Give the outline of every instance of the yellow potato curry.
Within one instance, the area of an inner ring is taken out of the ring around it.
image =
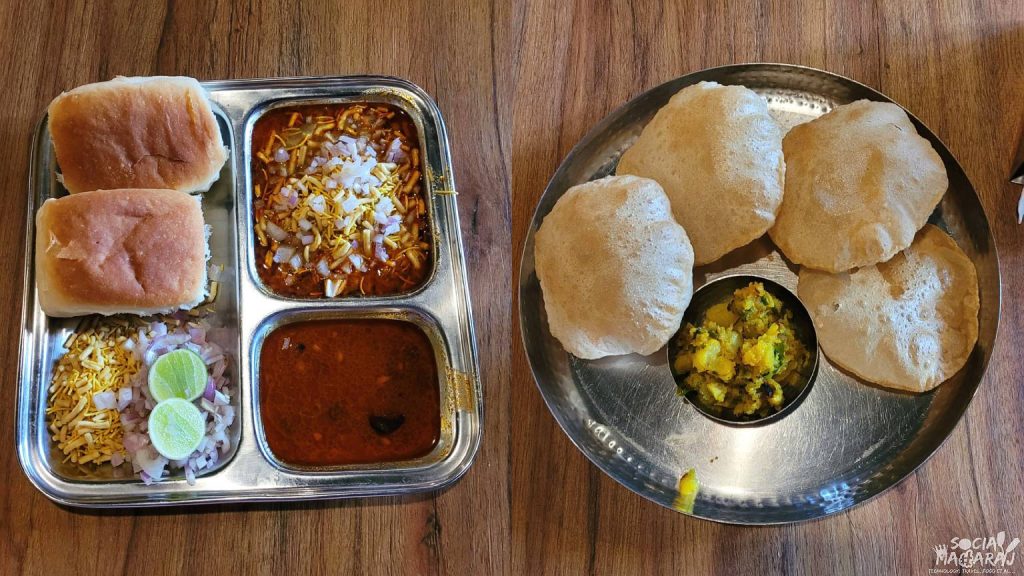
[[[698,402],[706,411],[719,417],[736,420],[748,420],[766,417],[782,409],[802,389],[811,360],[809,352],[794,332],[791,311],[784,308],[783,303],[765,289],[762,283],[752,282],[747,286],[736,290],[731,297],[708,308],[698,326],[687,323],[678,335],[678,351],[672,366],[681,392]]]

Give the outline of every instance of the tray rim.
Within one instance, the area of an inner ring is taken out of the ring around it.
[[[341,499],[408,495],[443,489],[458,481],[470,468],[478,456],[484,430],[484,402],[470,289],[456,195],[430,199],[433,221],[445,219],[444,236],[435,228],[435,259],[440,252],[436,242],[445,242],[449,248],[447,268],[451,285],[459,294],[459,305],[450,307],[449,321],[457,327],[453,333],[445,329],[437,309],[414,299],[431,285],[442,265],[436,261],[430,278],[414,292],[388,297],[337,301],[330,306],[311,300],[288,302],[283,296],[270,297],[283,305],[259,316],[257,326],[277,316],[289,317],[303,308],[316,308],[342,315],[374,312],[391,307],[432,318],[444,340],[459,341],[459,346],[447,346],[440,353],[449,358],[458,349],[466,382],[449,382],[449,393],[460,403],[455,409],[453,426],[468,427],[464,437],[455,432],[462,445],[455,444],[444,460],[458,457],[444,476],[412,482],[354,484],[337,487],[320,485],[263,487],[253,484],[246,488],[197,491],[170,490],[160,497],[139,493],[97,499],[91,496],[77,497],[48,484],[47,479],[75,485],[49,469],[37,470],[31,459],[34,420],[29,413],[39,411],[31,389],[39,375],[35,329],[28,332],[30,311],[33,319],[39,312],[35,292],[34,247],[35,198],[38,190],[39,151],[48,116],[45,110],[33,134],[29,158],[28,199],[25,219],[27,235],[23,255],[22,297],[16,392],[15,444],[22,470],[32,484],[49,499],[61,505],[85,508],[137,508],[234,502],[256,502]],[[446,189],[456,190],[447,127],[437,103],[426,91],[410,81],[393,76],[371,75],[351,75],[217,80],[200,82],[208,92],[275,91],[285,89],[324,91],[325,95],[286,95],[268,100],[344,99],[338,91],[405,93],[423,106],[435,132],[428,145],[435,148]],[[236,150],[234,144],[246,134],[237,134],[232,140],[232,199],[238,237],[229,239],[236,247],[239,332],[238,385],[241,405],[251,401],[252,383],[243,382],[244,359],[253,337],[241,330],[244,283],[258,284],[248,276],[247,232],[237,227],[248,224],[242,204],[250,199],[248,190],[240,190],[247,180],[244,146]],[[249,124],[267,109],[264,101],[234,113],[211,96],[215,110],[227,124],[230,133]],[[225,474],[240,456],[236,449],[224,465],[210,473],[210,477]],[[427,134],[419,133],[420,145],[428,149]],[[93,486],[115,485],[123,480],[112,482],[87,482]],[[238,428],[251,427],[240,412]],[[267,468],[275,467],[271,460],[264,461]],[[440,211],[435,204],[442,201],[446,203]],[[240,431],[239,441],[245,441],[245,434]],[[469,420],[461,422],[462,411]],[[250,451],[262,453],[257,445]],[[392,472],[385,469],[367,472]]]
[[[801,519],[768,521],[759,520],[745,521],[717,518],[678,510],[627,484],[615,474],[589,450],[584,448],[566,428],[566,416],[552,406],[552,400],[545,394],[530,354],[524,320],[523,296],[529,281],[524,273],[528,248],[541,203],[561,169],[604,129],[610,118],[619,116],[621,111],[636,101],[645,98],[668,84],[695,76],[748,69],[795,71],[831,77],[871,93],[875,100],[897,104],[916,125],[923,126],[948,153],[952,161],[964,176],[980,206],[987,227],[996,274],[993,350],[999,338],[999,326],[1002,313],[1002,276],[998,251],[992,231],[988,212],[963,166],[946,143],[912,112],[879,90],[843,75],[810,66],[777,62],[743,62],[698,69],[664,80],[617,105],[591,126],[562,159],[545,186],[532,211],[519,256],[519,281],[516,287],[516,301],[519,313],[519,343],[523,350],[534,383],[549,413],[570,443],[605,475],[637,496],[683,515],[710,522],[741,526],[782,526],[815,521],[839,515],[869,502],[893,489],[915,473],[941,449],[965,419],[966,413],[986,378],[991,355],[984,357],[978,382],[967,399],[954,425],[940,442],[926,456],[883,489],[853,504],[839,510]]]

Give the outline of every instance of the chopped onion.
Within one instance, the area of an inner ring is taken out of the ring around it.
[[[228,405],[230,401],[228,397],[223,394],[219,391],[215,391],[215,397],[214,402],[215,406],[223,406]]]
[[[183,345],[191,341],[191,336],[188,332],[182,333],[168,334],[154,341],[153,346],[160,345],[170,347]]]
[[[279,242],[283,241],[288,237],[288,233],[280,227],[273,222],[268,220],[266,223],[266,228],[269,235],[275,240]]]
[[[146,474],[152,479],[158,480],[162,477],[165,467],[168,463],[168,459],[158,454],[152,446],[146,446],[136,452],[134,461],[141,469]]]
[[[315,238],[314,235],[310,234],[305,234],[307,235],[302,235],[299,237],[301,242],[303,245],[307,245],[312,244]]]
[[[105,410],[114,409],[116,405],[116,400],[114,392],[109,391],[105,391],[94,394],[92,398],[94,405],[97,410]]]
[[[227,442],[227,438],[224,430],[216,431],[211,435],[211,439],[215,442],[222,443]]]
[[[203,454],[207,452],[214,447],[214,443],[209,435],[202,438],[199,445],[196,450],[197,453]]]
[[[203,393],[203,398],[210,401],[214,401],[216,391],[214,383],[214,379],[212,377],[208,377],[207,384]]]
[[[222,422],[225,428],[229,427],[233,422],[235,417],[235,410],[233,406],[228,405],[223,407],[222,406],[223,418]]]
[[[274,161],[281,163],[287,162],[290,158],[289,153],[283,148],[278,148],[274,155]]]
[[[221,379],[226,369],[226,361],[221,361],[214,364],[212,370],[212,377],[215,379]]]
[[[316,268],[318,272],[321,276],[326,277],[330,275],[330,269],[326,260],[324,259],[320,259],[317,264]]]
[[[404,154],[401,148],[401,142],[399,138],[394,138],[390,144],[386,156],[386,162],[395,162],[404,158]]]
[[[123,411],[131,403],[133,394],[131,388],[126,387],[118,390],[117,405],[117,411]]]
[[[302,258],[300,254],[295,254],[289,262],[294,269],[298,269],[302,267]]]
[[[304,231],[309,231],[313,226],[311,222],[304,218],[297,221],[300,228]]]
[[[273,259],[274,263],[280,263],[287,262],[294,257],[296,251],[293,247],[285,245],[281,245],[275,253]]]
[[[354,188],[358,185],[362,185],[369,181],[374,180],[379,184],[378,180],[370,174],[377,163],[375,158],[362,159],[357,157],[342,164],[341,171],[339,176],[342,186],[349,188]]]
[[[124,434],[123,440],[123,444],[126,450],[130,453],[134,453],[138,451],[148,444],[148,439],[145,435],[133,433]]]
[[[326,199],[322,195],[316,194],[309,198],[308,203],[310,207],[313,211],[317,213],[323,213],[326,209]]]
[[[358,200],[351,195],[350,195],[341,203],[341,207],[344,213],[350,213],[354,211],[359,205]]]

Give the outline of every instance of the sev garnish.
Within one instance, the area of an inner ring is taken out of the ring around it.
[[[131,379],[140,369],[139,362],[131,352],[121,345],[132,335],[133,327],[126,323],[122,325],[102,324],[77,331],[65,344],[67,352],[62,355],[55,368],[47,412],[51,437],[65,456],[64,461],[79,464],[109,462],[116,452],[124,457],[123,432],[117,408],[97,409],[93,400],[96,394],[106,392],[117,394],[121,388],[132,388]]]
[[[398,108],[381,104],[339,104],[274,110],[259,120],[254,131],[252,168],[257,265],[262,279],[276,292],[290,296],[334,297],[352,294],[375,295],[408,291],[423,281],[429,269],[430,246],[426,203],[422,193],[421,159],[411,119]]]

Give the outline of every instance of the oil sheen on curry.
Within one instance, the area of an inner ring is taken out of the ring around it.
[[[438,374],[434,351],[426,334],[413,323],[398,320],[361,319],[357,320],[322,320],[298,322],[278,327],[265,338],[260,355],[260,414],[267,446],[275,457],[285,464],[302,467],[324,467],[412,460],[429,454],[437,443],[440,431],[440,407]]]
[[[253,223],[255,235],[256,268],[263,283],[276,294],[301,298],[390,295],[411,291],[423,283],[431,268],[430,227],[423,190],[420,153],[414,123],[402,109],[386,104],[342,103],[338,104],[276,108],[265,114],[255,125],[252,138]]]

